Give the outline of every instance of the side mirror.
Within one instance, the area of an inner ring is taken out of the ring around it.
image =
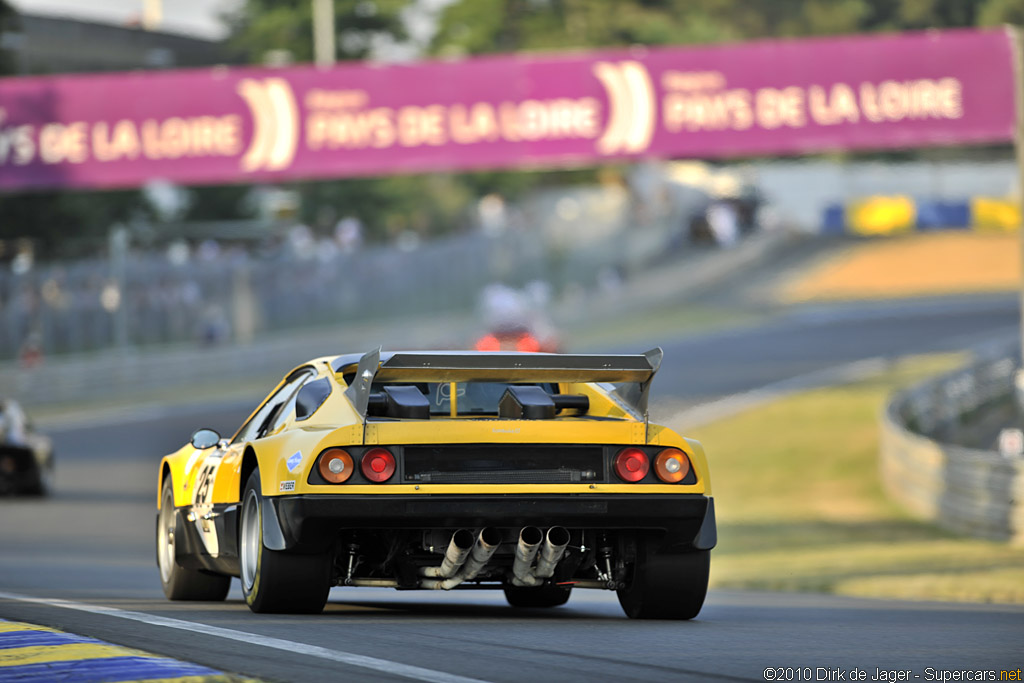
[[[210,429],[200,429],[193,434],[190,441],[191,445],[196,448],[201,450],[210,448],[216,446],[219,442],[221,437],[217,431]]]

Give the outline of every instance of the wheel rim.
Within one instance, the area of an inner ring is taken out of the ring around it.
[[[248,591],[254,584],[261,542],[260,533],[260,510],[256,491],[251,489],[247,493],[243,506],[242,515],[242,524],[240,544],[241,576],[244,588]]]
[[[165,495],[161,504],[159,529],[158,548],[159,567],[162,579],[165,584],[169,582],[175,556],[174,519],[173,499],[171,495]]]

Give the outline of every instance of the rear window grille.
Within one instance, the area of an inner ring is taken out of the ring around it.
[[[419,474],[406,478],[412,481],[428,483],[575,483],[596,481],[597,473],[592,471],[578,471],[561,469],[557,470],[473,472],[439,472]]]
[[[404,448],[404,480],[408,482],[437,483],[564,483],[600,481],[604,479],[603,447],[559,446],[532,446],[456,445],[433,447],[412,446]]]

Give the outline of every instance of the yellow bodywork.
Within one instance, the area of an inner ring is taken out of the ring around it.
[[[246,451],[256,454],[264,497],[303,494],[373,494],[377,495],[601,493],[642,494],[712,494],[706,457],[699,442],[684,438],[667,427],[645,423],[628,412],[598,385],[587,383],[560,383],[560,393],[586,395],[590,402],[588,416],[618,419],[602,420],[568,417],[545,420],[513,420],[468,416],[433,416],[429,421],[375,422],[364,424],[343,392],[347,387],[342,374],[333,372],[330,358],[321,358],[302,366],[315,369],[318,379],[325,378],[331,383],[331,394],[306,420],[286,419],[268,434],[252,442],[237,441],[203,450],[187,445],[162,459],[158,487],[162,487],[166,475],[171,477],[176,507],[237,503],[240,499],[242,469]],[[595,483],[549,484],[367,484],[311,485],[306,481],[318,455],[326,448],[368,444],[398,445],[429,443],[490,443],[501,444],[524,443],[647,445],[679,448],[688,455],[697,478],[695,484],[617,484]],[[298,453],[302,459],[290,468],[287,460]],[[285,384],[283,380],[250,417]]]

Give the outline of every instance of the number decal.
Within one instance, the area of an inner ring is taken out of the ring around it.
[[[213,477],[219,464],[219,457],[216,462],[208,462],[204,464],[197,477],[194,501],[194,505],[205,505],[211,503],[213,488]]]
[[[199,471],[196,475],[192,501],[192,512],[199,535],[209,554],[216,557],[219,553],[219,542],[213,517],[213,497],[216,475],[225,453],[220,450],[216,450],[202,461]]]

